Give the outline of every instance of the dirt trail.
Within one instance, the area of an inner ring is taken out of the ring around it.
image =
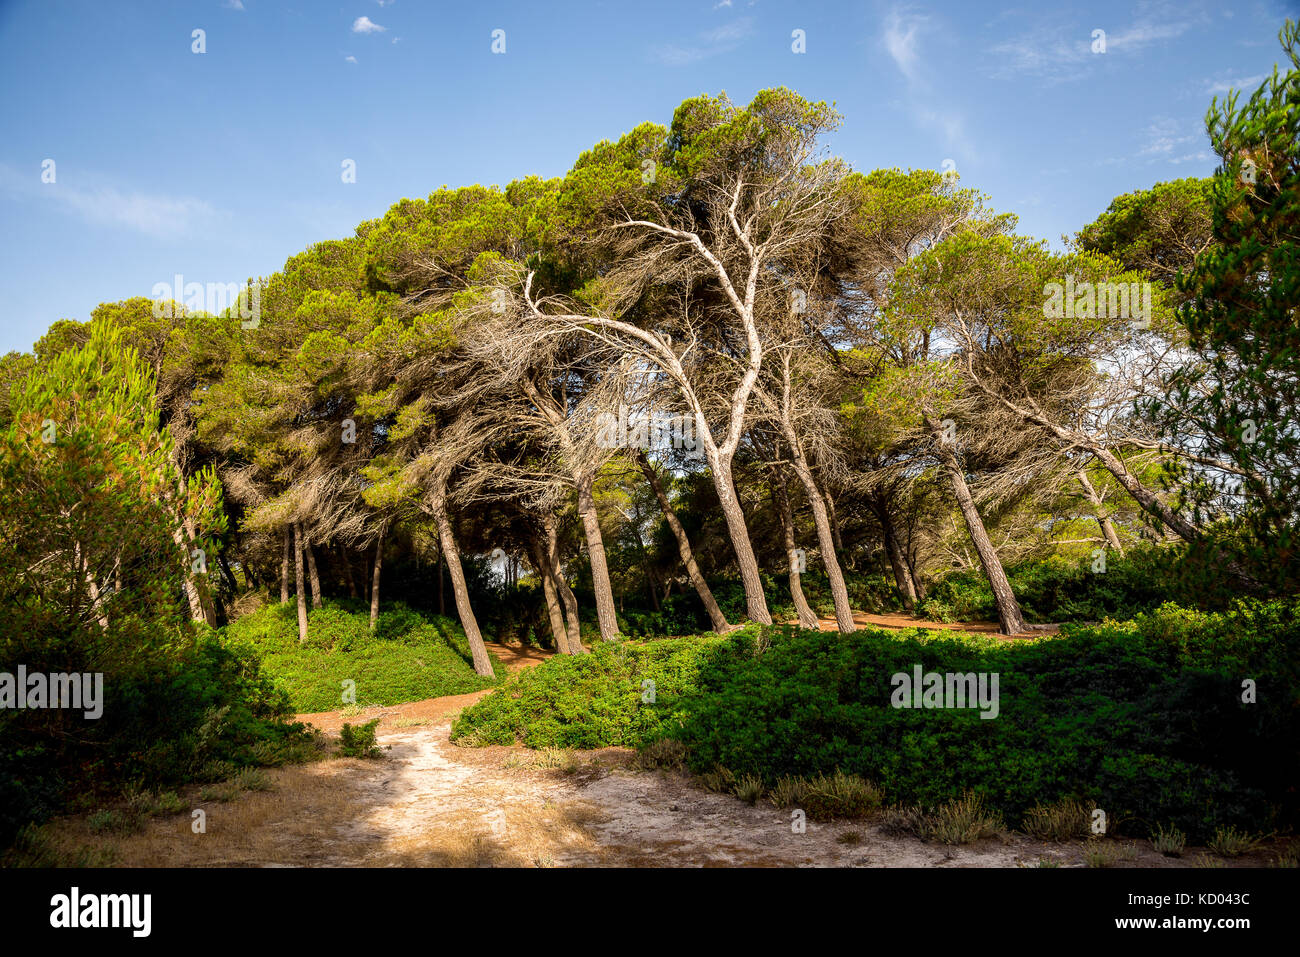
[[[959,631],[968,633],[987,634],[1004,638],[1024,638],[1059,633],[1060,626],[1056,624],[1030,625],[1026,632],[1009,635],[1001,633],[997,622],[961,622],[945,623],[926,620],[903,614],[877,614],[855,611],[852,615],[857,626],[875,626],[895,629],[922,628]],[[835,618],[821,618],[818,627],[824,631],[832,631],[838,628]]]

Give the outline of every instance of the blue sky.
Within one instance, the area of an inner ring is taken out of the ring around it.
[[[1215,169],[1202,123],[1210,98],[1230,87],[1253,89],[1281,55],[1275,35],[1287,15],[1300,16],[1300,0],[1247,0],[1241,4],[1139,2],[1043,4],[854,2],[818,4],[764,0],[528,3],[436,3],[413,0],[132,2],[0,2],[0,290],[0,352],[27,348],[58,318],[85,319],[96,304],[143,294],[180,272],[187,282],[226,283],[271,273],[312,242],[341,237],[403,197],[420,197],[443,185],[501,184],[525,175],[561,176],[582,150],[648,120],[666,123],[685,97],[724,90],[742,104],[764,86],[787,85],[809,98],[835,101],[845,123],[829,144],[855,168],[952,166],[999,210],[1017,213],[1021,232],[1054,241],[1088,223],[1119,193]],[[505,54],[491,52],[495,29],[505,30]],[[206,53],[192,53],[195,29],[205,30]],[[1093,30],[1105,30],[1106,52],[1093,53]],[[356,162],[356,183],[342,182],[342,163]],[[791,51],[795,29],[805,31],[806,53]],[[42,163],[54,159],[55,183],[42,183]]]

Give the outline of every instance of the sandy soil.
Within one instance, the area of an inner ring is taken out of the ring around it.
[[[645,866],[1005,867],[1054,862],[1060,866],[1084,866],[1083,844],[1049,844],[1007,834],[969,846],[946,847],[885,833],[868,821],[807,822],[804,834],[792,830],[791,813],[762,800],[753,807],[734,797],[707,792],[679,773],[636,770],[631,751],[536,752],[518,747],[461,748],[449,742],[449,728],[455,714],[487,691],[380,708],[346,719],[337,712],[300,716],[330,733],[344,723],[380,718],[378,741],[386,750],[380,760],[335,759],[269,771],[270,789],[244,792],[230,801],[202,800],[198,787],[183,794],[188,807],[205,811],[206,833],[193,834],[190,812],[148,820],[143,831],[123,837],[91,833],[87,815],[66,816],[53,824],[56,844],[67,849],[90,846],[110,851],[116,864],[137,866]],[[1126,867],[1189,866],[1192,854],[1175,861],[1154,853],[1146,842],[1134,842]],[[492,647],[512,671],[540,663],[549,653],[517,647]]]
[[[859,626],[869,625],[894,629],[915,628],[924,628],[993,635],[1005,638],[1024,638],[1059,633],[1059,624],[1030,625],[1028,631],[1014,635],[1006,635],[1000,632],[998,622],[962,622],[946,623],[930,621],[903,614],[876,614],[854,611],[854,623]],[[824,631],[833,631],[838,627],[834,618],[819,619],[819,628]]]

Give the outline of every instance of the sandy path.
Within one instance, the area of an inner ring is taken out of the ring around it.
[[[1059,633],[1060,625],[1054,624],[1030,625],[1028,631],[1009,636],[1001,633],[997,622],[961,622],[945,623],[926,620],[899,613],[877,614],[854,611],[853,615],[856,626],[875,626],[893,629],[920,628],[961,631],[967,633],[992,635],[1005,638],[1024,638]],[[824,631],[833,631],[838,627],[834,618],[819,619],[819,628]]]

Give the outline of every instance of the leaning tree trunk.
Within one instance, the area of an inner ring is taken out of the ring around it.
[[[831,523],[826,504],[804,454],[790,415],[792,386],[789,352],[782,354],[783,387],[779,421],[787,444],[791,452],[791,465],[803,485],[813,516],[821,556],[832,594],[838,630],[842,633],[854,633],[856,629],[846,587],[837,556]]]
[[[546,552],[546,547],[539,538],[535,537],[529,539],[530,555],[542,584],[544,597],[551,633],[557,649],[562,654],[571,654],[564,618]]]
[[[295,580],[295,585],[297,601],[297,612],[300,642],[306,642],[308,632],[307,609],[305,589],[305,583],[301,527],[294,522]]]
[[[884,505],[876,507],[877,515],[881,524],[885,548],[906,610],[911,614],[915,611],[918,598],[912,576],[894,528],[892,518]]]
[[[591,570],[601,637],[606,640],[613,640],[619,631],[604,546],[593,495],[594,474],[589,471],[577,476],[578,510],[583,526]]]
[[[379,611],[380,595],[380,587],[384,540],[386,532],[386,522],[381,524],[376,544],[376,551],[373,569],[373,575],[370,593],[370,629],[373,633],[376,629]]]
[[[318,610],[322,605],[321,584],[317,564],[310,541],[305,541],[304,548],[307,561],[312,597],[312,608]]]
[[[706,447],[710,466],[714,476],[714,483],[740,572],[746,596],[747,614],[752,621],[770,625],[772,621],[763,590],[759,569],[754,553],[743,511],[739,501],[733,476],[730,457]]]
[[[554,586],[557,591],[564,613],[569,648],[573,654],[585,654],[587,649],[582,645],[578,604],[575,595],[562,574],[558,538],[558,525],[554,515],[547,513],[543,517],[543,526],[547,536],[547,556]]]
[[[1102,499],[1092,484],[1084,470],[1080,469],[1077,473],[1077,478],[1094,510],[1096,520],[1105,539],[1111,548],[1115,549],[1120,555],[1124,555],[1124,550]]]
[[[784,475],[779,475],[774,478],[774,490],[777,500],[777,509],[781,523],[785,548],[788,561],[789,587],[797,612],[800,625],[805,628],[817,629],[820,621],[808,604],[802,588],[800,571],[796,556],[796,547],[793,524],[793,517]]]
[[[490,678],[495,674],[470,603],[468,591],[451,523],[446,509],[445,488],[440,482],[434,489],[431,502],[441,547],[452,582],[454,598],[461,624],[466,634],[471,651],[475,673]]]
[[[646,477],[659,503],[665,519],[677,542],[680,556],[686,568],[689,578],[708,614],[714,632],[721,634],[734,629],[720,609],[696,562],[688,536],[668,498],[656,471],[643,451],[638,451],[637,458],[639,466]]]
[[[951,446],[945,443],[941,423],[927,417],[926,423],[938,444],[938,456],[949,477],[954,493],[967,525],[971,539],[976,549],[985,575],[992,589],[1003,633],[1010,635],[1021,634],[1027,631],[1026,622],[1006,576],[1005,571],[979,514],[957,457]]]
[[[844,550],[840,525],[837,517],[834,498],[829,491],[822,489],[822,494],[828,510],[833,541],[835,548],[839,554],[843,554]],[[845,563],[850,565],[851,568],[851,563]]]
[[[290,539],[291,533],[290,528],[287,524],[283,530],[283,550],[281,570],[281,604],[287,603],[289,599],[289,572],[291,543]]]

